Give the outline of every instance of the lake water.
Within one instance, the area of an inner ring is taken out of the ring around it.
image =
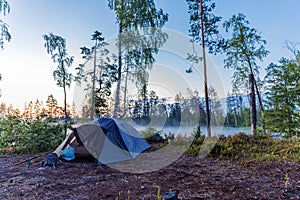
[[[175,135],[179,135],[188,136],[194,133],[196,127],[192,126],[184,126],[176,127],[169,126],[165,127],[154,127],[156,130],[161,131],[162,135],[167,134],[167,135],[170,133]],[[212,136],[215,135],[222,134],[226,136],[236,134],[240,132],[245,132],[246,134],[250,134],[251,132],[251,128],[249,127],[211,127],[211,130]],[[206,127],[200,127],[201,133],[201,135],[207,135],[207,132]],[[148,127],[135,127],[138,131],[144,130]]]

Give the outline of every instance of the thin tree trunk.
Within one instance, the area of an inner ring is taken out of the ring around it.
[[[260,106],[261,110],[262,120],[262,128],[265,134],[265,125],[264,114],[264,110],[261,97],[260,93],[258,89],[257,83],[254,78],[254,81],[256,92],[257,93]]]
[[[95,45],[94,50],[94,65],[93,69],[92,84],[92,88],[91,103],[90,118],[91,122],[94,118],[95,114],[95,83],[96,77],[95,79],[96,73],[96,46],[98,45]]]
[[[121,43],[120,38],[121,35],[123,31],[122,30],[122,24],[120,21],[119,28],[119,34],[118,51],[118,72],[117,85],[115,99],[115,103],[114,108],[113,117],[116,118],[118,117],[120,102],[120,97],[121,79],[122,61]]]
[[[101,81],[102,77],[103,66],[100,67],[99,80],[99,90],[97,91],[101,92],[102,88],[102,79]],[[101,113],[102,115],[101,110],[100,108],[99,108],[98,112],[98,116],[101,117]]]
[[[236,109],[235,109],[234,113],[235,123],[235,127],[238,127],[238,115]]]
[[[126,108],[126,103],[127,93],[127,89],[128,75],[128,69],[126,70],[125,81],[124,96],[123,100],[124,98],[123,113],[122,117],[126,116],[127,109]]]
[[[66,136],[67,132],[67,100],[66,91],[65,76],[64,77],[64,83],[63,87],[64,93],[64,112],[65,118],[64,122],[65,120],[64,127],[64,133]],[[65,75],[65,70],[64,73]]]
[[[210,137],[211,137],[210,117],[209,100],[208,94],[207,81],[207,75],[206,64],[205,47],[204,31],[204,27],[203,10],[203,2],[204,1],[200,0],[200,14],[201,24],[202,44],[202,48],[204,72],[204,91],[205,95],[206,111],[206,118],[207,136]]]
[[[67,116],[67,102],[66,97],[67,99],[66,94],[66,87],[65,86],[63,87],[64,91],[64,111],[65,119]]]
[[[255,132],[257,124],[257,117],[256,104],[255,91],[254,87],[256,86],[257,88],[255,80],[252,66],[251,62],[250,57],[246,54],[247,61],[250,69],[249,80],[249,88],[250,106],[250,112],[251,130],[252,134],[255,134]],[[258,90],[257,91],[258,93]]]
[[[253,73],[250,73],[249,76],[249,86],[250,90],[249,94],[250,98],[250,107],[251,123],[251,130],[252,134],[255,134],[257,120],[256,111],[256,103],[254,87],[254,77]]]
[[[64,99],[64,109],[65,121],[66,123],[67,111],[67,104],[66,89],[66,72],[64,67],[64,63],[62,61],[61,65],[63,70],[63,83]]]

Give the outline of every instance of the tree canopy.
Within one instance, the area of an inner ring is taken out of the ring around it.
[[[8,24],[7,24],[0,19],[0,46],[3,50],[4,45],[4,41],[8,41],[8,43],[11,39],[11,35],[8,30]],[[4,16],[10,12],[10,7],[7,1],[5,0],[0,0],[0,14],[1,12]]]
[[[133,74],[133,79],[138,87],[142,87],[146,84],[148,75],[146,70],[151,68],[155,60],[154,57],[158,50],[165,42],[167,38],[167,34],[160,29],[164,26],[168,19],[168,14],[165,14],[162,9],[157,9],[153,0],[108,0],[109,8],[115,12],[116,16],[116,20],[119,26],[118,47],[118,64],[117,85],[114,110],[114,116],[119,115],[120,109],[120,96],[122,73],[125,72],[126,78],[130,70]],[[126,96],[126,89],[123,95]]]
[[[278,64],[271,63],[266,69],[267,73],[265,80],[266,99],[265,104],[267,108],[266,113],[266,124],[268,129],[272,132],[285,133],[288,137],[296,135],[300,135],[299,125],[300,123],[300,117],[299,113],[300,109],[300,86],[299,82],[300,72],[300,68],[299,64],[296,60],[292,60],[284,58],[282,58]]]
[[[234,73],[232,78],[233,88],[238,91],[240,87],[244,89],[248,87],[248,74],[253,73],[256,78],[259,79],[259,66],[257,65],[257,61],[262,61],[264,57],[268,55],[269,51],[265,49],[266,42],[258,32],[256,29],[250,27],[250,23],[249,22],[244,14],[239,13],[223,23],[223,27],[225,28],[225,31],[231,34],[231,38],[227,39],[223,47],[224,52],[226,56],[224,63],[225,68],[234,68]]]
[[[222,17],[214,15],[213,10],[215,9],[216,5],[215,3],[210,0],[204,0],[202,1],[203,11],[203,19],[204,37],[204,41],[205,45],[208,49],[209,53],[217,53],[221,51],[220,45],[222,45],[223,41],[223,39],[219,32],[218,25],[219,22],[221,21]],[[188,12],[190,16],[190,20],[189,22],[190,26],[189,30],[190,36],[192,36],[194,40],[198,42],[200,44],[202,44],[201,28],[200,17],[201,19],[200,10],[200,1],[198,0],[186,0],[188,5]]]
[[[77,74],[75,78],[78,83],[81,84],[82,80],[87,83],[92,82],[92,85],[88,84],[86,90],[91,91],[91,94],[87,95],[87,100],[91,103],[88,103],[87,107],[91,107],[89,119],[93,119],[96,113],[97,117],[101,116],[105,116],[109,115],[109,98],[111,94],[111,88],[116,79],[117,68],[115,63],[110,61],[109,52],[107,48],[108,43],[106,42],[104,37],[102,37],[102,32],[96,31],[92,34],[92,38],[95,42],[92,48],[82,47],[80,48],[81,50],[82,57],[85,61],[85,63],[80,65],[76,68]],[[93,61],[93,69],[89,70],[87,67],[89,61]]]
[[[48,54],[50,54],[52,59],[54,63],[58,63],[57,68],[53,71],[53,75],[54,79],[55,80],[58,87],[62,87],[64,91],[64,106],[65,116],[67,116],[67,112],[66,91],[67,86],[69,88],[71,84],[73,78],[72,73],[68,73],[68,67],[72,66],[73,61],[73,57],[68,55],[66,47],[66,40],[60,36],[56,35],[52,33],[47,34],[49,35],[43,35],[43,38],[45,42],[44,45],[46,49]]]

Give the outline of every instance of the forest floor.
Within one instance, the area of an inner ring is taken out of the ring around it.
[[[171,190],[176,191],[179,199],[186,199],[190,200],[195,199],[300,199],[300,163],[287,161],[277,162],[270,161],[268,162],[251,162],[246,165],[236,161],[222,160],[211,158],[200,158],[196,156],[182,156],[177,160],[171,164],[159,170],[145,173],[136,173],[122,172],[105,165],[100,166],[96,166],[94,160],[84,159],[76,159],[70,162],[65,161],[54,169],[51,167],[42,167],[41,164],[43,157],[32,160],[31,166],[27,162],[19,163],[35,155],[19,155],[17,156],[0,156],[0,199],[51,199],[55,200],[78,199],[114,199],[127,199],[149,199],[153,200],[158,199],[158,191],[162,196]]]

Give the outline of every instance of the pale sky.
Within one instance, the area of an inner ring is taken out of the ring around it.
[[[0,19],[9,24],[9,30],[12,36],[12,41],[4,44],[4,50],[0,51],[0,72],[2,76],[0,83],[1,94],[0,102],[11,103],[16,107],[22,109],[25,102],[34,101],[37,99],[46,101],[48,95],[53,94],[58,101],[62,103],[62,88],[58,88],[53,80],[52,71],[56,66],[51,59],[43,45],[42,35],[52,32],[65,38],[67,43],[67,47],[69,54],[75,57],[73,68],[77,67],[79,63],[82,63],[79,47],[84,46],[90,47],[92,45],[91,36],[95,30],[102,32],[104,37],[108,39],[114,37],[117,32],[117,27],[113,11],[109,10],[105,0],[9,0],[11,8],[10,14],[6,16],[0,15]],[[221,16],[226,20],[234,14],[240,12],[246,15],[252,27],[257,29],[267,42],[266,48],[270,51],[269,55],[261,65],[262,71],[271,62],[276,62],[282,57],[292,57],[288,50],[284,48],[284,42],[287,40],[294,42],[300,41],[299,37],[300,21],[298,16],[300,5],[300,0],[294,0],[279,1],[275,0],[216,0],[216,5],[215,14]],[[169,20],[164,28],[176,32],[184,37],[188,38],[188,30],[189,26],[188,22],[187,3],[183,0],[155,0],[157,7],[162,9],[169,14]],[[224,68],[222,61],[225,58],[221,56],[210,56],[211,60],[222,79],[221,82],[224,87],[225,93],[230,90],[230,79],[232,71]],[[175,62],[172,58],[169,63],[166,56],[164,63],[157,63],[172,66]],[[216,71],[208,73],[208,82],[214,79]],[[73,92],[71,89],[68,93],[68,102],[72,102]],[[179,73],[185,73],[186,66],[178,66]],[[174,43],[175,49],[180,48],[180,44]],[[167,51],[174,51],[173,46],[172,48]],[[199,76],[200,82],[202,79],[201,74]],[[178,56],[185,56],[183,53]],[[203,90],[200,86],[198,90]]]

